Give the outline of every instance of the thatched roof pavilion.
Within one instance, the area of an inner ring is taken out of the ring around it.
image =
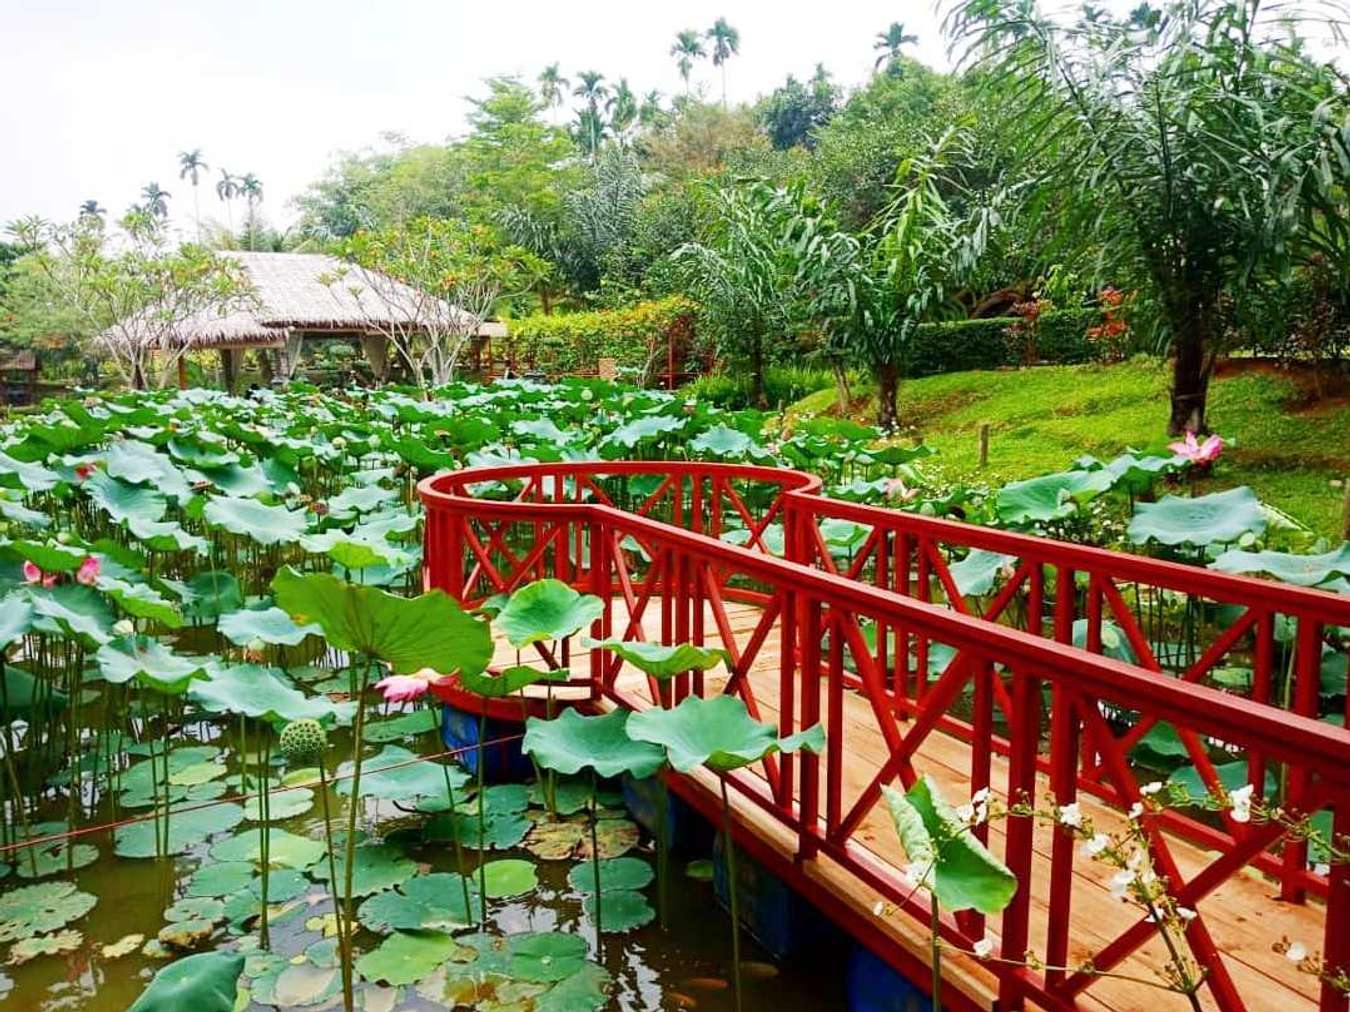
[[[224,251],[217,255],[239,260],[255,295],[251,306],[225,314],[201,314],[178,326],[178,341],[190,348],[220,350],[230,384],[244,352],[249,349],[277,349],[277,365],[284,374],[294,369],[304,337],[358,338],[379,377],[387,367],[387,350],[382,333],[394,327],[417,323],[399,304],[412,305],[416,301],[409,288],[387,277],[376,278],[364,269],[324,254]],[[478,325],[476,336],[505,337],[505,325],[487,320]],[[439,310],[449,315],[464,312],[443,302]]]

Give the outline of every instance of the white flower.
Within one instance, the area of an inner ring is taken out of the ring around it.
[[[1195,919],[1197,915],[1196,911],[1192,909],[1178,906],[1176,909],[1176,914],[1179,919],[1183,921],[1188,922]]]
[[[1117,898],[1123,898],[1129,887],[1136,881],[1136,873],[1129,870],[1123,870],[1116,873],[1110,881],[1110,890],[1112,895]]]
[[[990,794],[990,788],[984,787],[975,793],[971,799],[972,803],[976,805],[984,804],[988,801]]]
[[[1083,816],[1079,805],[1076,801],[1059,807],[1059,820],[1061,824],[1073,828],[1078,828],[1082,826]]]
[[[884,901],[880,900],[877,900],[872,909],[873,914],[878,917],[883,916],[885,909]]]
[[[909,862],[902,871],[902,878],[907,887],[915,889],[926,884],[928,872],[928,865],[922,862]]]
[[[1229,799],[1231,806],[1231,816],[1234,821],[1240,823],[1250,822],[1251,797],[1254,789],[1250,783],[1229,792]]]
[[[113,624],[112,631],[116,636],[128,636],[133,634],[135,630],[133,622],[129,619],[124,618]]]
[[[1330,872],[1330,867],[1328,863],[1318,863],[1313,866],[1314,874],[1326,877]]]
[[[956,810],[956,814],[959,820],[964,823],[969,823],[974,819],[975,809],[972,804],[965,804],[960,806]]]
[[[1110,844],[1110,837],[1103,833],[1098,832],[1083,844],[1082,849],[1083,854],[1088,857],[1095,857],[1104,851]]]
[[[1143,814],[1144,810],[1142,803],[1136,801],[1131,807],[1126,816],[1131,820],[1136,820]]]
[[[979,958],[985,958],[992,954],[994,947],[993,941],[989,937],[984,937],[974,943],[973,948],[973,954]]]
[[[1285,953],[1286,958],[1291,962],[1295,963],[1299,963],[1308,957],[1308,951],[1306,947],[1303,943],[1295,941],[1290,943]]]
[[[1161,791],[1163,784],[1159,781],[1154,781],[1140,787],[1140,793],[1145,796],[1150,796],[1156,794]]]

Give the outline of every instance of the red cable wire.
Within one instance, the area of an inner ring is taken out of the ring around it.
[[[158,812],[152,812],[145,815],[97,825],[88,826],[4,845],[0,845],[0,855],[14,851],[77,838],[158,819]],[[363,765],[362,774],[386,772],[418,763],[459,755],[477,749],[476,745],[455,748],[372,769]],[[262,795],[262,790],[218,799],[186,807],[171,809],[173,815],[185,814],[227,803],[241,803]],[[272,794],[321,786],[324,782],[318,780],[306,783],[285,785],[266,792]],[[523,739],[523,733],[498,738],[482,743],[483,749]],[[348,779],[355,775],[351,773],[327,778],[329,784]]]

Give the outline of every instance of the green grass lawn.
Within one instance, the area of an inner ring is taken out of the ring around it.
[[[1168,440],[1165,433],[1169,375],[1165,366],[1146,359],[1110,366],[1040,367],[1005,371],[956,373],[902,382],[899,415],[910,433],[941,452],[934,460],[951,479],[996,484],[1069,468],[1076,457],[1088,453],[1106,459],[1128,449],[1165,453]],[[1262,498],[1329,539],[1341,537],[1342,491],[1330,483],[1350,473],[1350,405],[1344,398],[1306,404],[1291,377],[1249,369],[1216,378],[1211,387],[1209,417],[1212,428],[1236,445],[1228,446],[1213,478],[1201,484],[1201,493],[1247,484]],[[819,391],[794,405],[790,412],[835,412],[834,390]],[[979,427],[986,422],[992,427],[988,468],[979,468]],[[875,407],[871,397],[862,397],[849,415],[871,422]]]

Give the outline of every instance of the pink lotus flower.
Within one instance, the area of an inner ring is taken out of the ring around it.
[[[89,478],[97,469],[96,465],[92,463],[87,462],[76,465],[74,472],[79,481],[83,481]]]
[[[88,586],[93,586],[96,582],[100,572],[100,560],[94,556],[87,556],[76,570],[75,578],[78,583]]]
[[[419,673],[411,675],[392,675],[377,682],[375,688],[381,691],[386,702],[405,702],[419,698],[427,692],[433,680],[438,680],[440,676],[432,676]]]
[[[1184,440],[1169,444],[1169,449],[1195,466],[1202,467],[1209,466],[1220,457],[1224,446],[1223,438],[1216,434],[1209,437],[1201,444],[1193,432],[1187,432]]]
[[[44,587],[49,588],[56,584],[58,573],[46,574],[34,563],[30,560],[26,560],[22,567],[22,573],[26,583],[33,585],[39,584]]]
[[[887,479],[884,487],[887,498],[892,499],[897,499],[902,502],[910,502],[919,495],[919,490],[908,488],[900,477]]]

